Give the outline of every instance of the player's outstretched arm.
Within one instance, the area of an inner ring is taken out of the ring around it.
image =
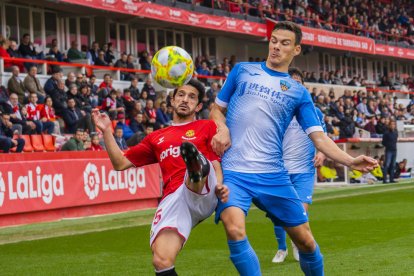
[[[326,134],[321,131],[312,132],[309,136],[313,142],[316,148],[323,153],[329,158],[337,162],[356,170],[363,172],[369,172],[379,165],[376,160],[367,156],[362,155],[354,158],[340,149]]]
[[[313,160],[314,161],[314,165],[315,167],[319,167],[323,165],[323,161],[324,162],[326,158],[325,154],[321,153],[323,152],[318,152],[315,156]]]
[[[215,103],[214,103],[213,107],[210,113],[210,119],[215,121],[217,128],[217,133],[213,138],[211,142],[213,149],[217,155],[222,156],[227,149],[231,146],[230,132],[226,125],[226,117],[225,119],[226,108],[221,107]]]
[[[92,111],[92,118],[94,122],[96,127],[102,131],[105,145],[112,164],[115,170],[124,170],[133,166],[133,164],[124,156],[122,151],[118,146],[112,133],[112,125],[110,119],[106,113],[101,113],[97,110]]]
[[[212,163],[214,168],[217,180],[217,184],[215,190],[216,195],[223,203],[227,202],[229,194],[229,190],[227,186],[223,184],[223,175],[221,166],[220,162],[216,161],[213,161]]]

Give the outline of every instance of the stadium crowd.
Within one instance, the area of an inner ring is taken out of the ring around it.
[[[347,0],[334,0],[332,1],[314,0],[233,0],[229,1],[225,0],[206,0],[200,3],[204,6],[227,10],[232,13],[261,17],[263,20],[267,17],[279,21],[289,20],[296,23],[314,28],[319,28],[331,31],[344,32],[383,40],[400,42],[410,45],[414,45],[414,31],[413,10],[412,1],[406,0],[401,1]]]

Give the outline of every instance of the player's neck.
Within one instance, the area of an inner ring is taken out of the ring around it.
[[[273,64],[267,60],[266,63],[266,67],[270,69],[275,71],[284,73],[288,72],[288,70],[289,66],[284,64],[277,64],[279,65]]]
[[[185,117],[180,117],[176,114],[174,114],[172,124],[175,125],[181,125],[186,124],[192,122],[196,120],[195,115],[193,115]]]

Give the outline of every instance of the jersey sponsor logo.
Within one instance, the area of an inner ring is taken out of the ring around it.
[[[159,137],[159,140],[157,144],[160,144],[164,142],[165,137],[161,137],[160,139]]]
[[[171,156],[175,158],[179,156],[180,156],[180,148],[179,146],[173,147],[171,144],[169,147],[160,154],[160,162],[162,161],[169,156]]]
[[[21,175],[15,176],[13,172],[9,171],[7,175],[8,200],[40,199],[47,204],[51,204],[54,197],[63,196],[64,194],[63,174],[42,174],[41,169],[38,165],[33,173],[33,170],[28,170],[26,175]],[[6,197],[6,175],[0,174],[0,207],[2,206]]]
[[[195,133],[195,131],[193,130],[189,130],[184,134],[186,135],[182,136],[182,139],[189,140],[194,140],[196,138]]]
[[[286,90],[290,89],[291,85],[290,83],[284,80],[280,80],[280,86],[283,92],[284,91],[288,91]]]
[[[249,83],[243,83],[241,89],[242,87],[243,93],[241,90],[238,95],[240,96],[246,94],[246,95],[250,95],[256,97],[260,97],[261,99],[270,101],[275,104],[283,106],[286,108],[293,108],[294,104],[294,102],[291,98],[279,91],[277,91],[272,88],[256,83],[253,82]],[[289,83],[289,87],[290,89],[290,85]]]

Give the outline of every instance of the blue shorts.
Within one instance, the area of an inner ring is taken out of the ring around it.
[[[315,179],[315,173],[301,173],[299,174],[290,174],[290,179],[298,195],[300,200],[304,203],[311,204],[312,202],[312,197]]]
[[[300,225],[308,221],[308,216],[297,193],[294,188],[287,173],[263,173],[259,174],[247,173],[242,173],[225,170],[223,171],[224,179],[224,184],[227,185],[230,191],[228,201],[225,203],[219,202],[217,206],[215,220],[217,224],[220,219],[221,212],[228,207],[238,207],[247,215],[252,202],[259,208],[265,212],[275,225],[281,226],[292,227]]]

